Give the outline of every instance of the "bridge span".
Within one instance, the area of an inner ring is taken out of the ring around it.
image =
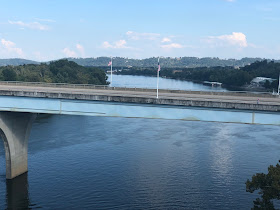
[[[72,85],[62,84],[28,83],[22,83],[0,82],[0,134],[4,142],[6,157],[6,178],[11,179],[23,173],[27,172],[27,160],[28,140],[32,124],[38,114],[42,113],[57,114],[85,115],[94,116],[125,117],[137,117],[159,119],[194,120],[221,122],[264,124],[280,125],[280,100],[278,96],[273,96],[269,94],[261,94],[234,92],[211,92],[163,90],[159,90],[159,98],[157,99],[155,90],[131,88],[112,88],[105,86]]]

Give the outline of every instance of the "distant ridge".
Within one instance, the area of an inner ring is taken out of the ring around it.
[[[6,66],[11,65],[16,66],[26,64],[38,64],[40,63],[35,61],[23,59],[17,58],[13,58],[11,59],[0,59],[0,66]]]
[[[257,61],[261,61],[266,60],[270,61],[272,60],[261,58],[243,58],[239,60],[235,59],[224,59],[205,57],[206,58],[188,57],[179,57],[175,58],[169,57],[165,57],[160,59],[160,63],[162,67],[184,67],[189,68],[202,67],[229,66],[242,67]],[[119,57],[115,57],[113,60],[113,66],[126,67],[132,66],[135,67],[155,67],[157,64],[157,57],[148,58],[144,59],[134,59]],[[107,66],[108,62],[110,61],[110,57],[99,57],[95,58],[67,58],[67,59],[75,62],[80,65],[87,66]]]
[[[165,57],[160,59],[160,63],[162,67],[168,67],[166,68],[175,67],[185,67],[187,68],[202,67],[227,66],[242,67],[257,61],[261,61],[266,60],[271,61],[270,59],[258,58],[243,58],[239,60],[237,59],[221,59],[214,57],[215,58],[207,57],[203,58],[191,57],[179,57],[175,58],[169,57]],[[113,66],[118,67],[155,67],[157,64],[157,58],[155,57],[143,59],[134,59],[119,57],[115,57],[113,60]],[[63,58],[72,61],[73,61],[80,65],[85,66],[96,66],[94,67],[103,66],[107,66],[108,62],[110,61],[110,57],[98,57],[96,58]],[[17,59],[0,59],[0,66],[14,65],[14,66],[26,64],[39,64],[40,62],[29,60],[15,58]],[[275,62],[280,62],[279,60]]]

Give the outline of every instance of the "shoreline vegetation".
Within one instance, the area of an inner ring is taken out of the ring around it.
[[[58,83],[81,84],[108,85],[106,73],[102,69],[95,67],[87,67],[81,66],[76,63],[72,61],[64,60],[60,60],[58,61],[51,62],[48,64],[44,63],[38,64],[31,64],[15,66],[4,66],[0,67],[0,81],[12,81],[35,82]]]
[[[208,67],[186,68],[166,68],[162,67],[160,72],[160,76],[166,78],[188,81],[191,81],[197,83],[202,83],[205,81],[214,82],[218,82],[222,83],[224,88],[235,90],[240,90],[271,91],[278,88],[279,77],[280,69],[280,63],[276,63],[273,61],[269,61],[265,60],[263,61],[257,61],[249,65],[243,67],[237,68],[231,66],[223,67],[219,66],[215,67]],[[154,76],[156,76],[157,67],[144,68],[138,67],[133,67],[129,68],[120,68],[114,72],[115,74],[122,75]],[[255,77],[262,77],[271,78],[275,80],[272,82],[267,81],[262,85],[252,85],[251,82]],[[118,69],[116,66],[115,69]]]

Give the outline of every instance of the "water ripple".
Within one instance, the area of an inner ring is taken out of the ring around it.
[[[245,181],[258,172],[266,172],[269,165],[276,164],[279,157],[278,137],[280,133],[279,129],[263,126],[179,121],[111,118],[72,116],[50,116],[37,119],[33,127],[29,143],[29,169],[28,178],[23,185],[28,186],[27,191],[18,204],[23,208],[70,209],[250,209],[256,196],[245,191]],[[3,146],[1,143],[0,152],[0,209],[8,208],[15,195],[11,191],[7,191],[5,176],[5,163]]]

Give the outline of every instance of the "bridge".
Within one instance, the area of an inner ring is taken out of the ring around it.
[[[279,96],[275,96],[265,93],[260,94],[243,92],[211,92],[168,90],[159,90],[159,98],[156,99],[156,90],[135,88],[120,88],[104,86],[84,85],[57,84],[37,83],[4,82],[0,82],[0,134],[4,142],[6,161],[6,178],[10,179],[27,172],[27,160],[28,140],[32,125],[37,115],[41,113],[54,114],[86,115],[90,116],[148,118],[156,119],[193,120],[240,123],[259,124],[267,124],[280,125],[280,101]]]

